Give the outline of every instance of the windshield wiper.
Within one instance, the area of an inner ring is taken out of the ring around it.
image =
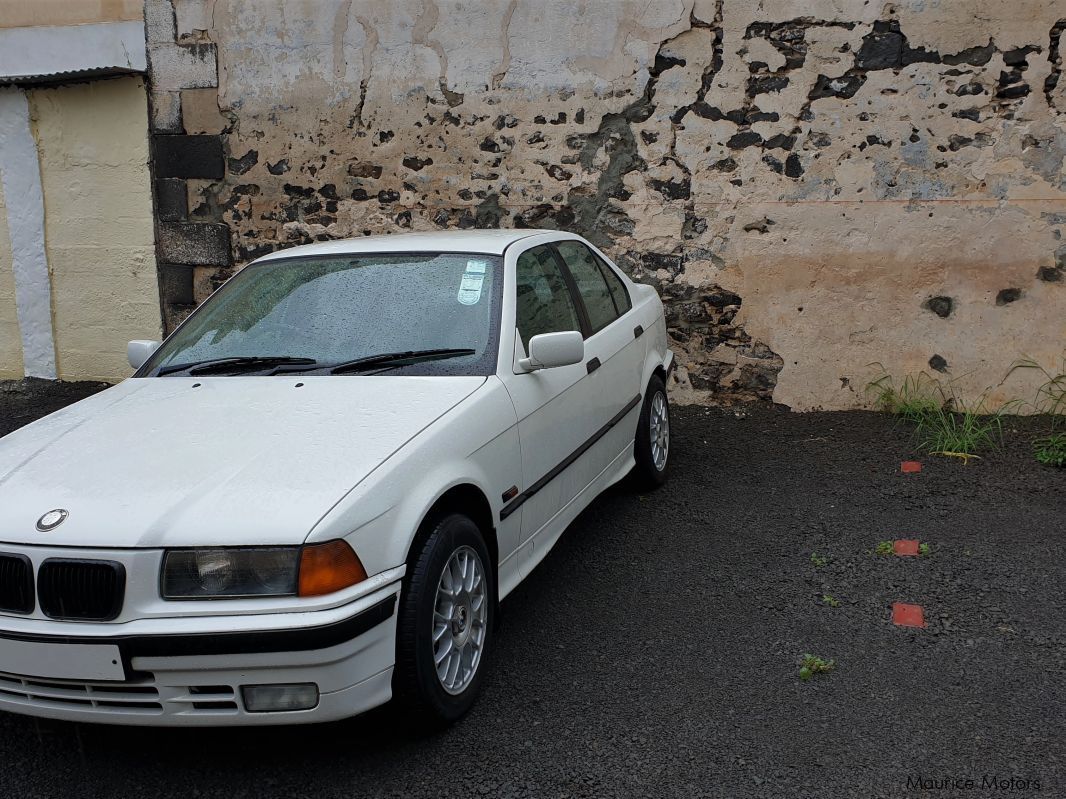
[[[414,350],[402,352],[385,353],[364,357],[333,365],[329,370],[330,374],[341,374],[347,372],[356,372],[369,370],[381,366],[393,366],[404,365],[403,362],[413,362],[444,359],[476,354],[476,350],[468,348],[444,348],[438,349]]]
[[[181,372],[187,372],[191,375],[199,375],[229,371],[234,369],[241,371],[248,367],[259,368],[288,365],[298,365],[313,366],[318,363],[313,359],[304,357],[278,356],[245,356],[214,359],[188,363],[167,365],[159,369],[155,376],[161,376]]]

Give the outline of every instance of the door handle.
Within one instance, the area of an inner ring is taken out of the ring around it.
[[[597,356],[591,359],[591,360],[587,362],[586,366],[588,374],[590,374],[597,370],[601,365],[601,363]]]
[[[641,325],[637,325],[634,329],[634,338],[638,338],[642,336],[644,329]]]

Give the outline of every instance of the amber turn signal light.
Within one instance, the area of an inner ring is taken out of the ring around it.
[[[338,591],[356,584],[367,578],[365,568],[352,548],[344,540],[334,540],[326,543],[306,546],[302,549],[299,574],[299,596],[304,597],[324,595]]]

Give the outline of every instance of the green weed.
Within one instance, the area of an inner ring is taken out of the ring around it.
[[[799,675],[801,680],[806,681],[810,680],[815,675],[821,673],[827,673],[831,671],[835,668],[835,661],[831,659],[827,660],[810,654],[803,654]]]
[[[919,556],[926,556],[930,555],[931,551],[929,544],[925,543],[920,543],[918,548],[918,552]]]
[[[816,553],[812,553],[810,557],[810,562],[816,567],[820,568],[828,565],[830,558],[827,556],[821,556]]]
[[[1053,433],[1047,436],[1037,439],[1034,443],[1034,453],[1037,461],[1044,465],[1060,467],[1066,466],[1066,433]]]
[[[894,547],[892,541],[879,541],[875,549],[875,554],[883,556],[892,555],[894,554]]]
[[[840,601],[830,595],[827,594],[822,596],[822,603],[827,606],[835,608],[840,606]]]

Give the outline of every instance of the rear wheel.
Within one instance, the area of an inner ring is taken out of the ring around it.
[[[669,462],[670,434],[669,404],[664,383],[658,375],[654,375],[650,378],[640,415],[634,447],[635,466],[632,475],[635,486],[640,490],[648,490],[659,486],[666,482]]]
[[[478,526],[464,514],[452,513],[437,520],[410,563],[400,604],[397,637],[397,658],[393,681],[394,694],[401,704],[428,723],[446,723],[455,721],[468,711],[477,697],[491,644],[495,610],[495,587],[488,550]]]

